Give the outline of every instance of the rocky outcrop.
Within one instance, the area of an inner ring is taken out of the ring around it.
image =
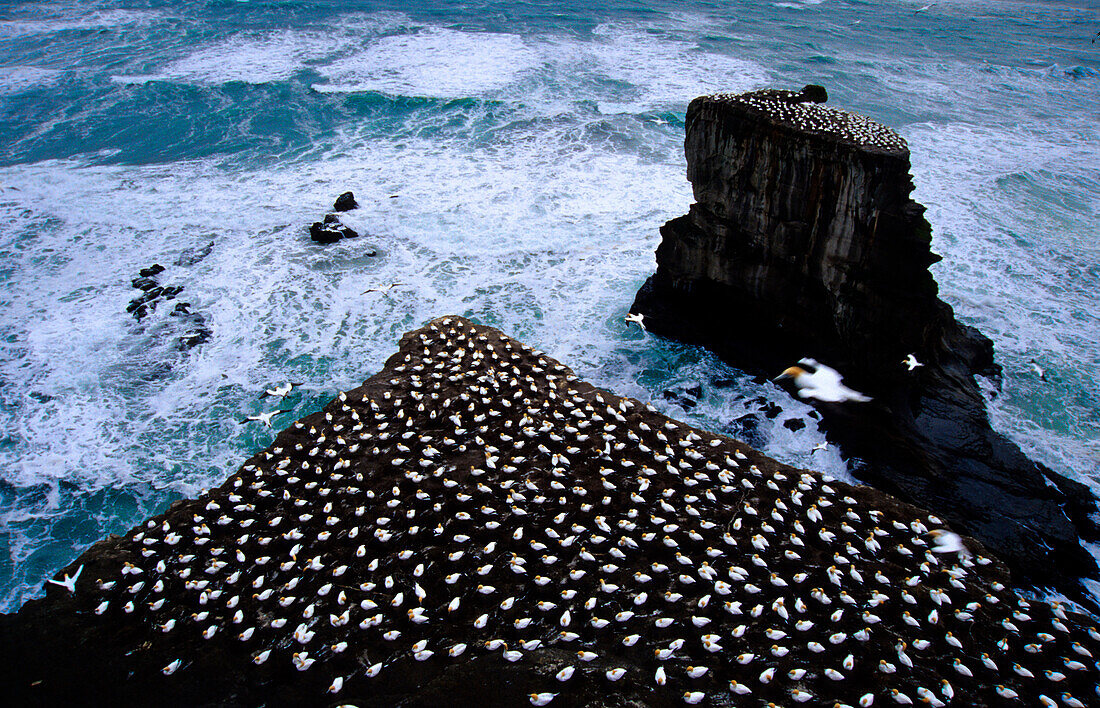
[[[310,235],[312,240],[318,243],[327,244],[333,243],[346,238],[355,238],[360,236],[355,230],[344,224],[336,214],[327,214],[321,222],[314,222],[310,227]]]
[[[1100,677],[1090,656],[1100,656],[1100,636],[1090,619],[1053,604],[1024,600],[1003,585],[1008,572],[977,543],[945,531],[941,519],[868,487],[856,487],[777,463],[730,439],[697,430],[577,379],[567,367],[492,329],[450,316],[406,335],[382,371],[282,432],[220,486],[93,546],[48,584],[46,597],[0,619],[0,677],[7,705],[356,706],[639,706],[775,704],[817,706],[916,703],[1000,706],[1014,693],[1028,706],[1053,690],[1044,670],[1060,672],[1056,690],[1089,702]]]
[[[176,351],[185,352],[209,341],[212,333],[203,314],[191,311],[191,302],[176,301],[185,288],[179,285],[162,285],[160,279],[165,270],[161,264],[154,264],[139,271],[138,277],[131,280],[133,288],[142,291],[140,295],[131,300],[126,309],[139,324],[137,328],[139,332],[152,334],[159,339],[174,337]],[[192,265],[208,255],[213,244],[199,251],[185,251],[175,265]],[[158,305],[175,301],[167,319],[162,318],[160,322],[150,322],[145,319],[157,312]],[[161,364],[150,375],[166,373],[167,368]]]
[[[895,132],[864,117],[819,104],[825,91],[812,88],[799,93],[773,90],[696,98],[687,110],[685,152],[695,200],[688,213],[662,226],[656,271],[639,292],[633,306],[652,332],[706,346],[737,367],[772,377],[803,357],[812,357],[840,371],[850,387],[873,396],[873,403],[818,404],[829,438],[841,444],[859,478],[909,501],[921,503],[996,550],[1026,581],[1074,592],[1076,576],[1096,576],[1096,564],[1077,539],[1096,539],[1096,527],[1087,516],[1097,508],[1089,489],[1027,459],[1016,446],[990,428],[984,401],[973,376],[999,376],[991,342],[978,331],[957,322],[950,307],[937,298],[937,286],[927,267],[939,259],[930,249],[931,231],[922,206],[913,200],[908,147]],[[902,361],[912,353],[924,366],[910,370]]]
[[[354,196],[353,192],[349,191],[339,195],[334,204],[334,210],[337,212],[347,211],[358,208],[358,204]]]

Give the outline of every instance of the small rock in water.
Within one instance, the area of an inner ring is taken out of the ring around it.
[[[802,419],[796,418],[792,418],[784,421],[783,426],[788,429],[796,432],[806,427],[806,423]]]
[[[190,266],[199,262],[209,255],[212,251],[215,243],[212,241],[200,248],[191,248],[183,250],[175,261],[175,265],[186,266]]]
[[[358,208],[358,205],[354,197],[353,192],[349,191],[340,195],[336,200],[334,204],[335,211],[340,212],[347,211]]]
[[[311,239],[319,243],[333,243],[343,238],[355,238],[359,236],[357,232],[345,225],[340,221],[339,217],[334,214],[327,214],[322,222],[316,222],[311,225],[310,230]]]
[[[155,264],[138,272],[140,277],[132,279],[133,287],[142,291],[142,294],[130,301],[126,309],[139,322],[156,312],[158,304],[164,301],[173,300],[184,290],[183,286],[177,285],[161,286],[156,277],[166,269],[162,266]],[[192,311],[191,302],[177,302],[167,316],[182,324],[176,326],[183,328],[183,333],[176,337],[176,350],[183,352],[205,343],[211,338],[212,332],[203,315]],[[157,366],[160,371],[149,375],[153,378],[165,375],[171,368],[168,364],[163,362]],[[197,258],[190,262],[195,262],[208,255],[213,246],[213,242],[197,252]]]

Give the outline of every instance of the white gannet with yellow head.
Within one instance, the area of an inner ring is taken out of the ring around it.
[[[787,368],[775,381],[792,378],[800,398],[812,398],[825,402],[844,402],[848,401],[865,402],[873,399],[843,385],[841,375],[834,369],[809,358],[804,358],[799,361],[800,365]],[[804,367],[810,367],[814,371],[809,371]]]

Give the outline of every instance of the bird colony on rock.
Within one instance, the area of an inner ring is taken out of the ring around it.
[[[942,527],[942,521],[881,493],[776,463],[732,440],[665,418],[644,404],[595,389],[559,363],[492,329],[449,316],[408,335],[383,372],[289,428],[220,487],[148,521],[125,537],[118,553],[89,566],[71,584],[78,611],[126,629],[133,642],[165,658],[154,668],[172,681],[194,681],[181,640],[219,646],[236,664],[223,667],[245,676],[274,668],[342,701],[387,693],[387,676],[413,682],[461,662],[488,661],[523,667],[521,692],[533,705],[568,704],[582,695],[612,696],[629,690],[649,703],[732,705],[1082,705],[1098,699],[1100,636],[1088,618],[1055,604],[1025,599],[1006,586],[1004,566]]]
[[[908,153],[908,144],[896,131],[865,116],[804,99],[799,92],[774,89],[764,89],[758,91],[736,94],[723,93],[709,96],[709,100],[749,108],[766,116],[773,121],[804,132],[821,134],[866,148],[876,148],[893,152],[898,151]]]

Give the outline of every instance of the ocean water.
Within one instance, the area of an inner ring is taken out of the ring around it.
[[[568,363],[579,375],[708,429],[734,434],[785,462],[848,475],[836,451],[812,451],[823,438],[807,408],[771,385],[727,367],[702,350],[652,338],[622,321],[637,289],[652,271],[660,224],[685,212],[692,199],[682,151],[684,113],[689,99],[707,92],[825,84],[835,105],[863,112],[898,129],[912,147],[917,199],[929,208],[942,297],[995,341],[1005,379],[991,407],[994,424],[1037,459],[1100,490],[1100,304],[1100,45],[1089,42],[1100,28],[1097,11],[1084,3],[890,0],[531,2],[200,1],[67,2],[0,5],[0,611],[40,594],[43,581],[89,545],[221,480],[274,437],[272,431],[242,418],[280,405],[258,395],[284,380],[304,383],[284,403],[283,426],[378,370],[403,332],[451,312],[499,327]],[[348,218],[365,236],[323,247],[309,241],[307,229],[349,188],[362,206]],[[183,289],[139,321],[127,311],[139,270],[164,265],[159,282]],[[178,341],[205,329],[209,339],[187,350]],[[1048,371],[1045,383],[1029,367],[1033,358]],[[401,282],[384,294],[364,290]]]

